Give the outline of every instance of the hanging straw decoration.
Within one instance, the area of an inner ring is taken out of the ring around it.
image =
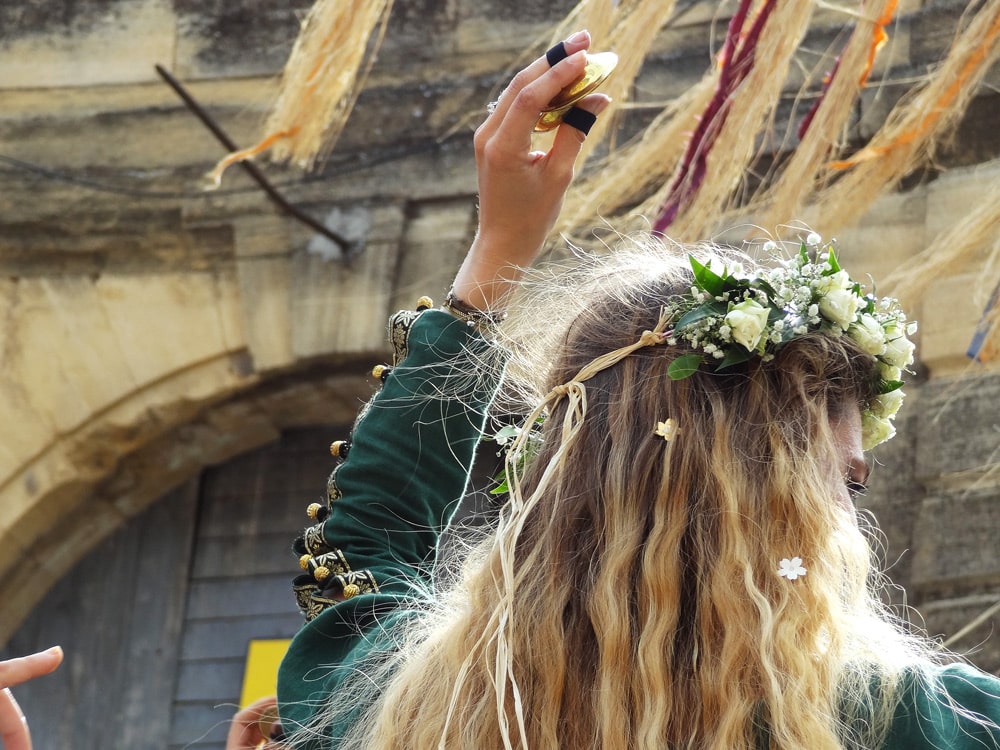
[[[234,164],[269,150],[273,161],[289,161],[308,171],[328,155],[343,128],[368,75],[383,38],[393,0],[318,0],[307,15],[284,70],[278,99],[265,125],[266,136],[256,145],[229,155],[219,163],[209,176],[217,186],[225,169]]]
[[[755,136],[774,113],[794,53],[809,24],[813,3],[794,3],[765,0],[747,29],[743,29],[748,3],[744,0],[740,8],[743,18],[734,15],[724,49],[719,90],[705,113],[672,186],[669,199],[663,206],[653,226],[654,231],[664,233],[669,226],[671,235],[677,239],[695,239],[710,235],[717,227],[720,216],[744,178],[756,152]],[[719,156],[709,168],[709,158],[713,149]]]
[[[712,96],[718,81],[718,70],[714,67],[694,86],[666,106],[637,138],[592,165],[583,178],[575,183],[569,193],[554,234],[578,234],[591,231],[595,216],[614,217],[615,227],[622,231],[641,228],[629,225],[639,223],[642,215],[652,212],[665,201],[670,186],[669,179],[684,152],[686,142],[698,124],[698,116],[704,110]],[[644,199],[646,208],[622,213]]]
[[[614,23],[607,37],[607,43],[599,46],[619,53],[619,61],[615,71],[602,90],[621,106],[628,100],[641,67],[658,34],[671,15],[676,0],[637,0],[630,3],[619,3],[614,19]],[[592,131],[592,137],[586,139],[582,152],[582,159],[586,160],[597,145],[603,141],[606,133],[616,119],[612,117],[600,117]]]
[[[818,180],[827,175],[822,166],[842,138],[854,110],[853,105],[871,75],[877,53],[889,38],[884,28],[891,22],[898,0],[873,0],[862,5],[865,15],[859,15],[856,26],[828,78],[825,89],[799,126],[799,142],[772,187],[742,210],[753,217],[756,224],[763,227],[777,226],[798,215],[808,198],[816,189]]]
[[[851,158],[832,162],[829,166],[833,169],[847,171],[841,178],[818,194],[815,204],[816,216],[815,228],[822,234],[830,235],[837,229],[854,222],[868,210],[876,198],[914,168],[932,152],[936,141],[957,122],[972,99],[981,80],[1000,53],[1000,1],[986,4],[958,36],[944,61],[925,84],[895,106],[884,125],[865,147]]]

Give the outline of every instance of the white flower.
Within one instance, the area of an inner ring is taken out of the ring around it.
[[[742,345],[749,351],[753,351],[757,345],[767,325],[769,310],[754,300],[749,299],[733,307],[726,315],[724,321],[731,329],[731,333],[733,340]]]
[[[882,443],[892,438],[895,434],[895,428],[893,424],[889,419],[878,416],[871,412],[866,410],[862,415],[862,446],[864,450],[869,450]]]
[[[814,246],[819,245],[822,241],[822,236],[815,232],[810,232],[806,238],[805,243],[810,246]]]
[[[878,365],[880,376],[887,381],[897,381],[901,380],[902,372],[900,368],[879,360]]]
[[[897,414],[902,403],[905,395],[900,387],[890,392],[878,395],[872,405],[871,411],[875,416],[883,418],[892,418]]]
[[[853,284],[847,272],[844,269],[827,276],[822,276],[813,282],[813,288],[821,295],[825,295],[836,290],[846,290],[851,288]]]
[[[882,355],[886,348],[884,331],[881,324],[870,314],[861,314],[856,325],[851,325],[848,330],[848,334],[855,341],[868,353],[877,356]]]
[[[859,306],[862,300],[849,289],[833,289],[820,298],[819,305],[820,310],[825,317],[845,330],[854,321]]]
[[[897,367],[905,367],[913,362],[913,353],[916,346],[904,336],[901,331],[899,331],[897,326],[893,325],[886,328],[886,338],[887,336],[886,349],[881,358],[888,364]]]
[[[779,564],[778,574],[790,580],[794,580],[806,574],[807,569],[802,566],[802,559],[799,557],[794,557],[790,559],[786,558],[781,560]]]
[[[655,431],[656,435],[663,437],[664,440],[668,442],[674,438],[678,432],[676,422],[673,418],[669,418],[663,422],[657,422],[657,427]]]

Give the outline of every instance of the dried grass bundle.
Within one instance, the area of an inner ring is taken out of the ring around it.
[[[211,175],[217,184],[227,166],[269,150],[273,161],[289,161],[308,170],[328,155],[343,128],[368,75],[383,38],[393,0],[366,0],[360,3],[349,0],[318,0],[307,15],[284,70],[278,98],[265,124],[266,135],[254,146],[229,155],[216,166]]]
[[[828,175],[823,163],[843,146],[843,137],[854,109],[854,105],[871,72],[877,51],[887,40],[885,28],[892,18],[898,0],[872,0],[863,4],[864,15],[859,15],[854,29],[837,62],[826,89],[803,123],[805,130],[798,144],[773,185],[743,210],[762,227],[773,227],[799,215],[807,200]]]
[[[757,12],[770,14],[760,33],[753,51],[752,67],[727,103],[725,121],[719,125],[710,153],[704,155],[707,166],[702,181],[693,195],[681,196],[680,209],[675,220],[669,224],[669,234],[677,240],[695,240],[711,235],[717,230],[721,215],[728,206],[744,178],[757,150],[756,137],[773,117],[793,55],[806,32],[813,12],[813,4],[779,2],[772,6],[765,2]]]
[[[713,67],[699,83],[668,104],[646,129],[635,139],[594,164],[582,179],[575,183],[568,196],[555,232],[570,235],[590,231],[595,216],[615,217],[615,226],[622,231],[640,228],[628,224],[642,221],[641,217],[655,212],[665,199],[670,186],[669,179],[684,152],[686,142],[697,123],[697,119],[711,98],[717,82],[718,70]],[[626,215],[620,214],[625,209],[629,209],[641,202],[638,207]]]
[[[606,48],[619,54],[619,63],[613,75],[601,89],[620,105],[629,100],[636,79],[648,53],[660,31],[672,14],[676,0],[637,0],[630,3],[620,3],[612,19],[613,23],[606,44],[600,44],[601,49]],[[589,157],[595,147],[604,140],[605,135],[616,119],[605,116],[598,119],[591,136],[585,142],[581,156],[584,161]]]
[[[985,4],[954,40],[947,56],[929,79],[900,101],[893,109],[882,128],[873,136],[868,145],[851,158],[831,164],[832,168],[848,170],[841,178],[819,193],[815,202],[816,230],[828,236],[841,227],[851,224],[866,213],[876,198],[924,160],[932,156],[936,143],[960,118],[992,63],[1000,56],[1000,2],[994,0]]]

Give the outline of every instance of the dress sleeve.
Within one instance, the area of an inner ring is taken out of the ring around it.
[[[308,725],[317,706],[335,694],[352,665],[364,657],[388,622],[399,621],[398,611],[425,595],[433,585],[430,572],[440,535],[465,491],[477,443],[481,438],[486,412],[497,388],[501,356],[485,351],[491,346],[470,326],[443,311],[398,312],[390,321],[390,339],[394,348],[394,367],[375,368],[384,385],[357,419],[350,440],[334,444],[342,461],[328,480],[328,504],[310,506],[308,515],[319,522],[307,529],[295,545],[304,573],[293,582],[297,603],[308,621],[293,640],[279,670],[278,693],[282,723],[286,730]]]
[[[886,750],[919,750],[924,748],[936,750],[977,750],[1000,748],[1000,679],[964,664],[953,664],[941,668],[933,675],[915,677],[897,709],[891,733],[885,745]]]

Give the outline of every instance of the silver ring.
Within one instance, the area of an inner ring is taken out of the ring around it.
[[[493,114],[498,106],[498,100],[494,100],[486,105],[486,109],[489,114]]]

